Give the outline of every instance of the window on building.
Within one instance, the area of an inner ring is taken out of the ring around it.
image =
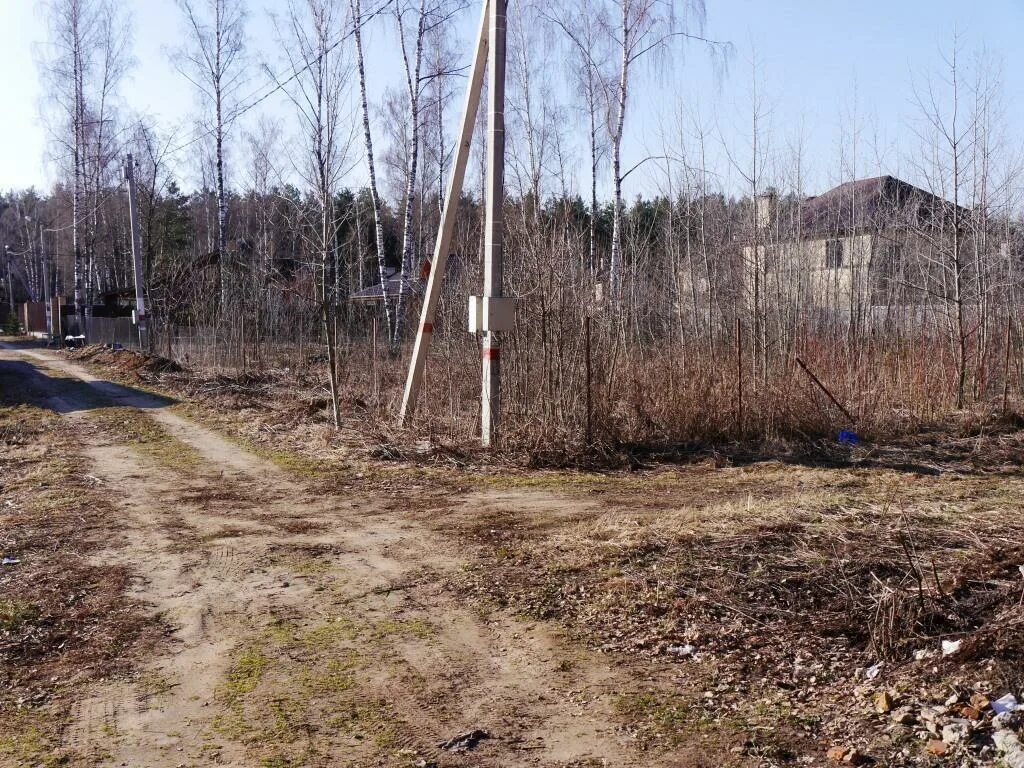
[[[840,268],[843,264],[843,244],[841,240],[837,239],[831,239],[826,241],[826,245],[825,264],[826,268]]]

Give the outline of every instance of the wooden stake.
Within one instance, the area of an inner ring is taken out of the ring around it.
[[[415,409],[432,335],[435,316],[454,230],[481,92],[488,47],[489,2],[484,0],[475,54],[470,70],[459,137],[449,178],[442,215],[429,275],[399,418],[403,425]]]
[[[1011,335],[1012,315],[1008,313],[1005,335],[1005,340],[1004,344],[1005,348],[1004,353],[1005,357],[1004,362],[1004,375],[1002,405],[1002,412],[1005,417],[1008,410],[1009,374],[1011,351]]]
[[[831,401],[843,414],[847,418],[851,425],[857,421],[856,420],[809,368],[800,357],[796,357],[796,361],[803,370]]]
[[[737,433],[742,436],[743,428],[743,371],[742,348],[742,322],[738,317],[736,320],[736,361],[737,383],[737,402],[736,406],[737,420]]]
[[[372,372],[374,400],[375,405],[378,401],[378,385],[377,362],[377,345],[378,325],[376,315],[372,320],[372,346],[371,350],[372,364]]]
[[[584,322],[585,360],[586,396],[586,416],[585,429],[586,447],[592,446],[592,376],[591,353],[591,318],[585,315]]]

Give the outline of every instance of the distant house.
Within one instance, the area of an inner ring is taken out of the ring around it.
[[[888,307],[924,301],[931,294],[926,288],[949,254],[954,228],[964,233],[971,223],[972,211],[894,177],[883,176],[844,183],[816,197],[790,204],[785,216],[780,216],[779,202],[771,197],[757,198],[755,212],[760,231],[743,249],[746,289],[750,301],[756,286],[764,302],[783,295],[810,306],[852,315],[873,307]]]
[[[421,265],[417,275],[408,274],[403,278],[399,269],[388,266],[383,283],[377,283],[350,294],[349,301],[359,304],[373,304],[382,302],[386,293],[388,300],[393,301],[401,294],[407,306],[412,306],[414,299],[423,296],[431,268],[431,260],[425,260]],[[450,286],[453,281],[459,279],[463,273],[461,261],[456,254],[451,254],[446,261],[445,285]]]
[[[425,288],[425,278],[407,276],[403,278],[399,270],[389,267],[383,282],[372,285],[350,294],[349,298],[351,302],[366,304],[381,303],[386,295],[389,301],[395,300],[401,294],[405,300],[422,295]]]

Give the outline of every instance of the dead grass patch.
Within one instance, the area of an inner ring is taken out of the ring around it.
[[[67,710],[67,702],[78,694],[89,680],[125,672],[139,652],[157,641],[160,627],[136,603],[124,597],[130,573],[124,568],[95,562],[96,554],[119,543],[111,522],[117,519],[105,491],[90,479],[88,462],[78,453],[79,447],[64,421],[50,411],[22,403],[12,405],[0,398],[0,422],[4,449],[0,453],[0,472],[4,479],[0,501],[0,554],[10,562],[0,567],[0,718],[0,762],[50,765],[55,760],[51,742]],[[12,392],[3,381],[0,392]]]
[[[793,719],[796,734],[803,720],[838,727],[858,722],[865,704],[850,697],[864,668],[881,660],[891,666],[891,677],[940,688],[973,676],[1019,690],[1024,681],[1018,662],[1024,652],[1024,582],[1019,566],[1024,564],[1024,479],[1018,474],[911,476],[889,470],[831,470],[770,465],[722,470],[693,484],[682,482],[652,505],[647,497],[627,506],[629,484],[610,490],[600,503],[553,514],[508,502],[453,521],[477,546],[481,559],[456,580],[459,589],[530,616],[564,622],[581,642],[626,656],[687,663],[687,679],[728,680],[729,697],[713,692],[715,728],[749,730],[761,725],[752,692],[784,693],[770,711],[776,725]],[[672,744],[666,733],[678,719],[680,738],[692,736],[692,702],[673,700],[666,710],[657,685],[649,702],[627,701],[621,711],[641,733],[661,733],[661,743]],[[940,653],[942,640],[962,641],[960,653],[945,660]],[[793,709],[792,700],[813,697],[812,706]],[[782,741],[774,746],[786,754],[794,745]],[[451,529],[452,519],[441,517],[436,525]],[[915,652],[926,651],[927,661],[915,661]],[[765,492],[754,492],[760,479]]]

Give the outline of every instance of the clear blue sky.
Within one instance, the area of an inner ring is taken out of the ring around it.
[[[940,51],[949,48],[957,31],[965,56],[984,49],[1003,63],[1004,91],[1011,140],[1019,142],[1024,135],[1024,69],[1019,39],[1024,26],[1024,0],[857,0],[707,0],[708,36],[731,41],[737,48],[727,77],[717,83],[702,51],[696,47],[658,78],[644,73],[627,129],[626,166],[647,154],[658,154],[665,136],[675,132],[677,113],[698,111],[715,140],[739,158],[746,151],[753,60],[757,62],[758,86],[766,106],[774,143],[780,149],[802,126],[808,165],[808,191],[817,191],[837,179],[842,126],[855,109],[861,120],[860,176],[880,171],[913,174],[898,161],[911,140],[905,126],[914,114],[912,83],[941,68]],[[0,29],[5,33],[0,49],[0,106],[0,189],[50,186],[54,173],[44,162],[45,131],[38,118],[40,89],[35,59],[46,36],[41,0],[0,0]],[[172,0],[123,0],[133,16],[135,68],[123,91],[128,108],[156,116],[165,125],[185,125],[195,105],[189,84],[169,65],[167,53],[181,30],[178,10]],[[369,45],[376,50],[370,73],[370,88],[379,95],[385,84],[397,84],[397,68],[387,34],[371,30]],[[271,49],[272,36],[266,10],[283,9],[284,0],[255,0],[250,3],[250,49],[256,57]],[[652,163],[629,179],[627,194],[654,190],[661,182]],[[291,119],[287,102],[271,99],[263,111],[287,126]],[[711,160],[733,188],[738,185],[720,148]],[[475,3],[460,28],[468,30],[477,14]],[[265,79],[254,71],[251,90],[257,90]],[[881,148],[881,163],[875,162],[875,147]]]

